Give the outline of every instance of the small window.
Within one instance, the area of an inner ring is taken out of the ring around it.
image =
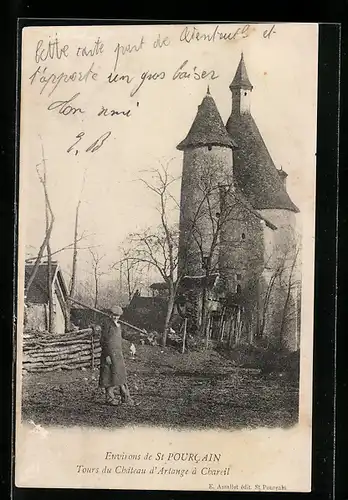
[[[241,236],[242,240],[245,240],[246,236],[244,232],[243,232]]]
[[[212,146],[210,145],[208,145],[208,150],[211,151],[212,150]]]
[[[244,92],[244,96],[247,96],[247,92]]]
[[[237,284],[236,293],[239,294],[241,293],[241,285],[239,284]]]
[[[240,281],[242,277],[240,273],[238,273],[236,274],[236,278],[239,282]]]

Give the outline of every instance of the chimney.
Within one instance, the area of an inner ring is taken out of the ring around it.
[[[288,176],[288,175],[280,166],[280,169],[277,169],[278,173],[279,176],[282,182],[282,184],[285,191],[286,189],[286,180]]]

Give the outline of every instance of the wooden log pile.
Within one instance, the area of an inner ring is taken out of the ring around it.
[[[34,372],[64,370],[69,370],[85,368],[93,368],[99,365],[101,349],[99,337],[95,335],[92,329],[80,330],[82,331],[67,334],[63,336],[41,335],[30,336],[23,339],[23,369],[30,372]]]

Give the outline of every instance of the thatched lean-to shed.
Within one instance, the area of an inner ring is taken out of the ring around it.
[[[39,266],[33,282],[27,291],[27,286],[35,264],[27,264],[25,268],[25,318],[24,327],[25,331],[35,331],[42,332],[48,330],[48,309],[49,303],[48,286],[48,263],[42,263]],[[52,278],[53,314],[53,333],[64,334],[66,330],[67,322],[67,310],[66,303],[68,294],[66,285],[60,268],[58,262],[52,262]]]

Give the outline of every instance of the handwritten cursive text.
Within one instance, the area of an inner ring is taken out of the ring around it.
[[[98,138],[89,146],[85,149],[85,152],[91,152],[93,153],[99,150],[104,144],[106,140],[110,137],[112,131],[108,131],[103,134]],[[78,155],[79,151],[75,146],[80,142],[85,135],[85,131],[84,133],[83,131],[76,135],[77,142],[76,140],[67,150],[68,154],[69,153],[75,148],[75,153],[73,154]]]
[[[186,26],[182,31],[180,35],[180,41],[183,42],[190,43],[194,41],[198,42],[202,40],[206,41],[213,42],[220,40],[226,40],[230,41],[248,37],[251,25],[247,24],[232,31],[225,32],[220,30],[220,26],[218,24],[212,32],[207,33],[199,29],[194,26],[192,27]]]
[[[81,93],[76,93],[74,96],[67,100],[58,100],[53,102],[49,105],[47,109],[50,111],[54,110],[58,110],[58,113],[63,115],[65,116],[71,114],[82,113],[86,112],[79,107],[77,107],[71,106],[71,102],[77,98],[80,94]]]
[[[91,80],[97,81],[98,74],[93,70],[94,66],[93,62],[86,72],[77,72],[75,71],[71,73],[51,73],[47,70],[47,66],[43,67],[39,66],[33,74],[29,78],[31,86],[35,83],[41,85],[40,95],[45,91],[45,90],[48,85],[52,86],[51,90],[48,94],[50,97],[57,88],[61,83],[78,82],[82,82],[86,83]]]

